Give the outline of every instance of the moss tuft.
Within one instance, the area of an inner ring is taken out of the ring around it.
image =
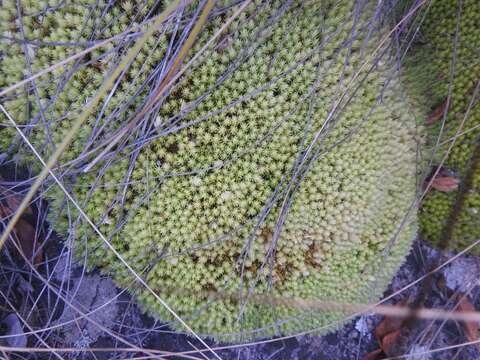
[[[142,273],[149,285],[198,332],[222,340],[235,341],[320,328],[323,333],[346,314],[335,312],[311,312],[294,308],[247,302],[240,316],[241,304],[233,297],[250,289],[257,295],[364,303],[378,299],[409,250],[416,229],[414,217],[405,217],[415,197],[417,130],[390,62],[388,43],[375,54],[380,38],[386,34],[380,22],[371,21],[374,8],[359,9],[355,1],[294,1],[290,3],[256,1],[200,59],[193,70],[187,71],[150,123],[156,127],[156,138],[143,147],[132,160],[125,150],[104,170],[101,163],[93,172],[64,178],[80,204],[135,270]],[[5,102],[14,117],[22,124],[35,124],[29,134],[33,143],[47,155],[73,122],[76,110],[91,96],[123,48],[119,45],[101,61],[79,68],[60,90],[56,80],[71,68],[42,79],[40,102],[33,91]],[[103,38],[123,31],[133,17],[132,6],[94,7],[78,2],[45,11],[42,16],[23,17],[30,37],[53,41]],[[63,161],[79,158],[86,140],[98,137],[97,144],[134,112],[153,85],[149,83],[123,112],[119,110],[138,89],[137,73],[141,82],[163,58],[172,35],[170,27],[138,56],[100,114],[100,108],[65,155]],[[55,229],[76,240],[77,255],[87,253],[88,264],[114,276],[118,285],[128,287],[134,280],[56,189],[48,193],[52,201],[51,219]],[[20,45],[4,46],[0,73],[1,87],[24,78],[24,48]],[[40,46],[33,49],[32,68],[38,70],[68,55],[70,51],[60,46]],[[171,320],[171,315],[142,288],[133,290],[144,309],[164,320]],[[189,54],[196,54],[232,10],[217,12]],[[298,181],[279,238],[274,237],[290,177]],[[15,23],[15,0],[4,0],[3,16],[8,27]],[[44,112],[50,126],[35,118],[41,104],[48,104]],[[12,135],[2,135],[4,147],[10,146]],[[228,298],[211,298],[211,293],[227,293]],[[306,156],[307,161],[297,168],[299,156]],[[90,16],[90,11],[102,11],[105,16]],[[117,110],[119,116],[106,118]],[[24,162],[32,158],[25,152]]]
[[[441,144],[434,155],[432,165],[437,166],[444,156],[466,115],[476,85],[480,78],[480,65],[478,60],[480,45],[480,2],[473,0],[458,2],[454,0],[439,0],[432,3],[426,10],[425,22],[421,25],[422,44],[415,47],[407,65],[407,78],[412,90],[413,96],[422,106],[426,113],[442,107],[448,97],[450,84],[452,93],[444,127],[441,118],[428,128],[430,150],[426,151],[430,156],[437,143]],[[457,174],[461,181],[460,189],[448,193],[432,190],[427,195],[420,210],[419,218],[423,237],[434,244],[439,244],[450,230],[446,228],[452,226],[452,236],[448,245],[452,250],[461,250],[480,238],[480,165],[474,154],[480,152],[480,106],[477,98],[469,112],[462,130],[444,165],[449,171]],[[461,203],[459,213],[453,209]],[[479,249],[474,249],[474,253],[479,253]]]

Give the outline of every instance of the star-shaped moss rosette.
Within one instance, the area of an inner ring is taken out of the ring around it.
[[[158,82],[148,82],[149,72],[156,71],[168,55],[177,28],[170,23],[137,56],[124,77],[62,158],[62,165],[70,161],[74,170],[62,177],[81,206],[118,251],[147,282],[196,332],[222,340],[235,341],[315,329],[322,333],[337,326],[346,315],[338,311],[310,311],[246,300],[246,295],[352,302],[376,301],[407,254],[415,234],[415,216],[408,216],[415,198],[417,137],[414,117],[410,115],[391,61],[390,41],[381,41],[387,35],[373,3],[363,7],[355,1],[317,1],[269,2],[257,1],[249,6],[178,81],[158,110],[145,123],[151,140],[143,143],[132,135],[127,142],[143,146],[126,146],[97,164],[89,173],[82,170],[86,142],[92,150],[131,117]],[[24,90],[4,101],[12,116],[29,129],[29,138],[46,156],[72,124],[77,110],[93,94],[125,46],[120,41],[104,56],[96,52],[77,70],[65,81],[59,81],[70,68],[46,76],[36,89]],[[76,2],[46,9],[34,0],[21,18],[27,37],[53,42],[89,41],[115,35],[149,14],[139,6]],[[144,288],[132,287],[133,277],[55,187],[45,193],[51,201],[50,220],[57,231],[74,239],[77,256],[87,259],[89,265],[113,276],[119,286],[130,287],[145,310],[164,321],[172,317]],[[71,53],[65,47],[40,45],[31,48],[15,43],[2,46],[1,85],[5,86],[25,78],[25,66],[37,71]],[[221,2],[215,8],[185,61],[191,59],[237,8]],[[1,26],[14,37],[19,37],[16,1],[3,1]],[[11,129],[2,129],[3,147],[19,149],[24,162],[33,159],[22,147]],[[32,52],[27,66],[25,51]],[[44,116],[37,116],[42,105]]]

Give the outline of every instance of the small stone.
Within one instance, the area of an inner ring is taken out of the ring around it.
[[[371,319],[370,319],[365,316],[361,316],[357,322],[355,324],[355,328],[358,332],[360,334],[364,336],[370,332],[371,323]]]

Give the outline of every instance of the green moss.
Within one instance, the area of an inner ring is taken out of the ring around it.
[[[478,59],[480,44],[480,5],[478,1],[467,0],[460,3],[454,0],[440,0],[432,3],[428,8],[424,23],[421,27],[422,44],[415,47],[407,65],[408,81],[411,86],[413,95],[427,113],[445,102],[448,96],[450,82],[452,94],[451,101],[443,130],[441,119],[429,127],[429,144],[432,149],[438,141],[440,145],[433,158],[433,165],[439,165],[464,118],[480,74],[480,66]],[[446,194],[433,189],[427,195],[420,210],[420,223],[424,238],[435,244],[439,242],[445,232],[446,223],[452,215],[453,205],[458,197],[458,190]],[[472,165],[472,154],[479,141],[480,131],[480,107],[477,100],[470,111],[462,130],[446,160],[444,166],[457,173],[463,184],[468,171]],[[480,188],[478,180],[480,169],[473,174],[474,179],[471,188],[466,189],[465,202],[461,210],[459,218],[454,224],[453,235],[449,245],[450,249],[461,250],[480,237]],[[433,152],[429,149],[428,156]],[[479,253],[478,249],[473,251]]]
[[[385,32],[380,23],[369,23],[374,8],[354,9],[353,1],[334,2],[294,1],[289,7],[276,0],[268,5],[258,0],[223,34],[218,42],[202,56],[192,71],[187,71],[152,121],[159,136],[140,150],[130,176],[126,177],[131,159],[123,151],[104,172],[101,165],[89,173],[64,178],[82,207],[132,267],[146,278],[149,285],[198,332],[222,340],[235,341],[320,328],[323,333],[346,315],[338,312],[314,312],[248,301],[240,316],[241,305],[234,298],[212,299],[210,294],[220,292],[234,297],[250,289],[257,295],[352,302],[367,302],[377,300],[409,250],[416,229],[414,216],[405,217],[415,197],[417,138],[415,122],[392,68],[386,43],[382,60],[371,70],[363,62],[374,60],[374,51]],[[56,230],[74,239],[79,257],[87,253],[88,264],[114,276],[118,285],[128,287],[134,279],[55,188],[49,194],[52,203],[51,220]],[[118,54],[112,53],[102,67],[85,66],[72,77],[48,111],[51,127],[36,126],[30,135],[33,143],[50,153],[47,137],[60,138],[74,119],[75,112],[97,87]],[[130,75],[145,65],[147,74],[162,58],[170,36],[168,31],[157,50],[149,47],[138,57],[106,108],[111,112],[138,87]],[[294,195],[279,238],[272,244],[284,197],[298,156],[310,145],[311,167],[301,167],[302,180]],[[55,24],[62,15],[70,14],[85,23],[83,5],[71,5],[52,11],[49,30],[53,40],[90,36],[65,31],[66,24]],[[13,64],[23,61],[22,48],[6,47],[1,70],[9,73],[2,87],[24,77]],[[135,288],[134,292],[144,309],[165,321],[172,317],[146,290]],[[66,50],[38,47],[35,58],[39,69],[67,55]],[[76,159],[95,128],[94,116],[62,160]],[[189,55],[196,54],[232,10],[215,17],[202,33]],[[6,103],[14,116],[25,125],[32,117],[22,112],[27,102],[20,96]],[[99,119],[109,134],[139,107],[140,97],[112,122]],[[114,27],[102,26],[111,35],[124,28],[130,16],[128,10]],[[49,102],[56,90],[54,83],[44,88],[43,102]],[[280,192],[265,219],[259,220],[277,188]],[[9,25],[15,16],[9,13],[15,1],[4,1]],[[352,36],[353,13],[361,14],[355,21],[356,41],[347,47]],[[167,122],[181,129],[167,134]],[[36,114],[34,94],[27,93]],[[90,24],[91,37],[101,37]],[[106,13],[120,11],[115,7]],[[24,152],[26,161],[32,157]]]

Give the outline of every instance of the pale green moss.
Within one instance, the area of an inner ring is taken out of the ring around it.
[[[433,165],[439,164],[464,118],[480,75],[479,51],[480,47],[480,2],[473,0],[459,1],[453,0],[436,0],[428,8],[424,23],[421,27],[422,44],[414,47],[412,57],[407,65],[408,81],[412,88],[413,96],[422,104],[426,113],[439,106],[447,99],[453,63],[454,65],[451,105],[448,111],[444,129],[441,134],[442,118],[429,127],[429,144],[432,148],[438,141],[441,145],[433,158]],[[450,216],[459,191],[444,193],[433,189],[425,198],[420,213],[420,222],[423,235],[427,240],[435,244],[442,240],[447,220]],[[480,171],[473,175],[473,186],[467,190],[466,200],[453,230],[453,236],[449,244],[450,249],[461,250],[480,237],[480,187],[479,183]],[[477,100],[471,109],[462,131],[450,153],[444,166],[458,175],[463,183],[465,175],[471,165],[471,160],[474,147],[479,142],[480,130],[480,107]],[[457,33],[457,15],[459,16]],[[475,248],[474,253],[480,253]],[[426,153],[431,154],[430,149]]]
[[[385,33],[377,22],[369,33],[368,24],[373,8],[357,9],[356,40],[349,51],[354,11],[353,0],[327,3],[314,1],[294,2],[288,7],[277,0],[268,5],[258,0],[237,20],[214,48],[208,50],[192,72],[187,72],[159,111],[156,122],[160,136],[166,121],[174,115],[184,114],[175,124],[186,128],[153,140],[138,153],[123,207],[115,202],[128,169],[129,157],[115,161],[97,183],[97,171],[79,175],[70,185],[86,212],[111,239],[113,245],[138,272],[149,269],[146,280],[197,332],[223,340],[238,341],[254,337],[287,334],[320,327],[323,333],[346,315],[336,312],[312,312],[247,302],[243,315],[239,316],[240,304],[233,299],[209,301],[208,293],[223,292],[234,295],[251,287],[257,295],[352,302],[366,302],[378,299],[407,253],[415,233],[414,216],[404,219],[415,197],[416,157],[415,124],[389,62],[387,47],[379,50],[387,54],[372,71],[362,63],[374,59],[374,50]],[[113,275],[119,285],[129,287],[133,278],[93,232],[71,207],[63,206],[61,192],[51,192],[53,223],[56,229],[75,238],[78,254],[87,252],[89,264]],[[270,213],[256,230],[260,215],[284,176],[289,179],[299,152],[315,138],[319,134],[310,154],[319,154],[296,192],[270,263],[261,266],[271,245],[283,197],[276,200]],[[52,108],[51,119],[58,119],[66,108],[80,106],[94,91],[105,72],[85,67],[65,90],[83,99],[68,104],[69,95],[56,101]],[[136,289],[135,293],[144,309],[164,320],[172,319],[170,314],[144,289]],[[211,20],[189,55],[195,54],[230,13]],[[75,159],[94,125],[90,123],[65,158]],[[29,120],[20,112],[26,101],[18,97],[8,108],[25,123]],[[73,119],[69,116],[50,129],[55,138],[60,137]],[[117,103],[131,94],[123,82],[113,100]],[[46,137],[40,126],[33,135],[34,143],[40,146]],[[347,95],[340,101],[331,122],[325,122],[343,90]],[[162,59],[162,49],[153,51],[152,65]],[[16,71],[3,84],[10,83],[24,77]],[[188,106],[206,91],[208,95],[192,109]],[[115,129],[138,103],[108,128]],[[82,12],[75,7],[59,10],[62,14]],[[55,52],[50,61],[58,60],[63,55]],[[45,90],[46,102],[52,95],[52,90]],[[17,61],[22,61],[21,49],[17,49]],[[261,90],[253,96],[245,96],[255,89]],[[129,72],[144,63],[144,57]],[[125,221],[125,225],[116,230],[117,223]],[[229,68],[225,81],[218,82]],[[243,101],[228,105],[243,96]],[[12,61],[8,54],[2,61]],[[74,223],[68,223],[68,214]]]

